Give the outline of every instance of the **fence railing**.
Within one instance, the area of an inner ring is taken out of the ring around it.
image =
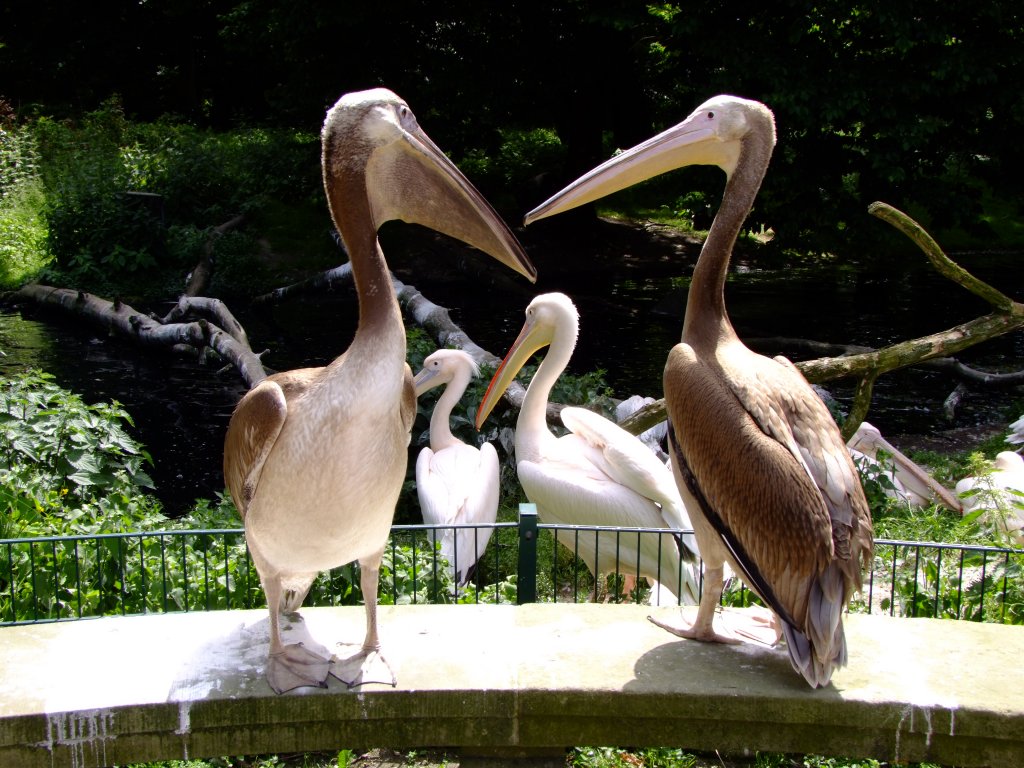
[[[0,540],[0,625],[79,619],[93,616],[256,608],[265,606],[265,599],[241,529],[210,529]],[[378,598],[381,604],[478,602],[515,603],[604,599],[617,601],[650,600],[665,604],[665,592],[623,592],[621,576],[641,577],[623,565],[625,552],[642,536],[679,536],[679,530],[546,525],[538,522],[533,505],[522,505],[519,522],[470,527],[479,540],[491,535],[471,581],[456,586],[451,568],[440,555],[439,530],[426,525],[395,525],[384,556]],[[864,589],[851,606],[851,611],[902,616],[948,618],[1019,624],[1024,623],[1024,550],[993,547],[877,539],[871,572],[865,575]],[[349,605],[361,602],[356,566],[352,564],[319,575],[303,605]],[[613,543],[600,551],[602,578],[596,580],[576,556],[582,536],[596,541],[599,534]],[[731,604],[747,604],[753,597],[737,582],[722,599]],[[659,580],[680,579],[667,562]]]

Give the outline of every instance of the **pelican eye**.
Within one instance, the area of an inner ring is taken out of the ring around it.
[[[707,114],[707,118],[712,121],[715,117],[714,111],[709,111]]]
[[[408,105],[404,104],[398,104],[398,115],[400,124],[407,129],[410,129],[416,127],[416,119]]]

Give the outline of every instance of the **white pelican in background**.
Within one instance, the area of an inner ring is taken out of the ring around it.
[[[406,362],[405,330],[389,272],[375,235],[380,224],[396,219],[425,225],[476,247],[532,279],[535,271],[511,232],[468,181],[423,132],[406,103],[389,90],[377,89],[344,95],[327,114],[322,133],[324,184],[332,217],[348,251],[359,301],[359,324],[349,348],[326,367],[288,371],[263,380],[242,398],[230,421],[225,442],[224,471],[227,485],[244,522],[246,538],[267,597],[270,616],[269,683],[278,693],[303,685],[325,686],[329,672],[352,685],[373,680],[394,684],[394,676],[379,650],[376,603],[379,566],[405,474],[415,400],[412,375]],[[281,638],[279,613],[296,611],[318,572],[358,560],[368,626],[360,652],[332,668],[329,660],[299,644],[284,645]]]
[[[1023,415],[1009,425],[1009,433],[1005,439],[1007,443],[1015,445],[1020,445],[1024,444],[1024,417]],[[1014,450],[1024,450],[1024,447]]]
[[[756,355],[739,340],[727,316],[723,291],[732,248],[764,177],[775,141],[774,118],[765,105],[731,96],[718,96],[704,103],[683,122],[600,165],[526,215],[526,223],[578,206],[672,169],[697,163],[722,167],[728,179],[721,204],[691,279],[681,342],[670,351],[664,374],[664,391],[671,430],[669,451],[678,485],[694,524],[707,579],[694,625],[671,630],[684,637],[736,643],[712,627],[726,562],[763,599],[781,621],[792,664],[812,686],[827,685],[835,668],[846,664],[847,651],[841,616],[851,596],[862,584],[862,569],[872,554],[872,529],[868,506],[853,462],[829,411],[798,370],[785,358]]]
[[[529,500],[537,506],[539,517],[547,524],[693,529],[669,471],[640,440],[604,417],[583,408],[565,407],[560,417],[571,433],[557,439],[547,427],[545,415],[550,391],[572,356],[578,333],[578,312],[566,295],[554,293],[537,296],[527,308],[525,324],[493,378],[475,417],[478,430],[523,365],[540,349],[549,345],[549,350],[530,383],[518,417],[515,438],[515,456],[519,480]],[[684,603],[695,604],[698,598],[698,584],[692,569],[698,555],[691,535],[640,534],[639,545],[635,534],[598,533],[583,531],[574,543],[559,542],[581,557],[595,576],[617,569],[626,577],[639,575],[658,582]]]
[[[939,503],[955,511],[961,511],[961,505],[954,495],[923,469],[883,438],[879,430],[869,422],[862,422],[847,444],[854,458],[876,466],[889,477],[894,488],[886,490],[887,495],[914,506],[926,507],[934,503]],[[886,457],[879,457],[879,450],[884,453]]]
[[[485,443],[478,448],[464,443],[453,435],[450,426],[451,411],[464,394],[472,378],[479,374],[478,364],[463,350],[443,349],[428,355],[414,381],[417,397],[436,386],[447,385],[434,407],[430,420],[430,445],[419,452],[416,467],[417,492],[424,521],[427,525],[444,526],[471,524],[490,526],[495,522],[499,500],[499,460],[493,444]],[[493,532],[491,527],[447,529],[441,532],[441,551],[452,566],[456,585],[461,586],[468,582],[473,568],[482,555]]]
[[[991,473],[961,479],[955,486],[956,493],[963,500],[962,511],[966,514],[978,509],[985,509],[985,517],[993,521],[998,530],[1008,534],[1013,540],[1015,546],[1024,546],[1024,477],[1024,458],[1014,451],[1003,451],[996,455]]]

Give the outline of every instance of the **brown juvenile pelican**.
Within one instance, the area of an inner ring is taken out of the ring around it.
[[[736,643],[712,627],[726,563],[764,600],[780,621],[793,665],[813,687],[829,683],[833,670],[846,662],[847,651],[841,616],[852,594],[861,587],[862,566],[872,553],[872,527],[868,508],[854,464],[827,409],[797,369],[784,357],[768,358],[754,353],[741,342],[728,319],[723,290],[732,249],[764,176],[775,141],[774,118],[765,105],[731,96],[718,96],[704,103],[684,121],[595,168],[525,216],[527,223],[575,207],[669,170],[693,164],[717,165],[728,177],[721,204],[693,274],[680,343],[670,351],[664,374],[664,391],[670,424],[670,453],[677,484],[690,511],[706,570],[704,590],[694,625],[683,628],[666,627],[684,637]]]
[[[479,447],[468,445],[453,435],[450,424],[452,410],[462,397],[471,381],[479,372],[478,365],[467,352],[455,349],[440,349],[428,356],[414,381],[417,397],[434,387],[446,385],[434,408],[430,420],[429,446],[420,450],[416,465],[416,487],[424,522],[434,526],[481,525],[485,527],[445,528],[440,535],[442,553],[451,564],[457,587],[467,584],[473,568],[483,553],[492,534],[499,501],[499,460],[494,446],[485,442]]]
[[[231,418],[225,442],[224,469],[227,485],[244,521],[246,538],[266,594],[270,615],[270,651],[266,678],[278,693],[303,685],[324,686],[329,672],[351,684],[375,680],[394,684],[394,676],[379,650],[376,609],[378,570],[405,473],[415,399],[412,376],[406,361],[405,330],[389,272],[375,235],[381,223],[396,219],[424,225],[477,247],[533,280],[536,273],[515,238],[483,198],[418,125],[407,104],[389,90],[378,89],[344,95],[327,114],[322,133],[324,183],[333,220],[349,253],[359,302],[358,328],[348,349],[327,366],[286,372],[266,378],[243,397]],[[362,650],[338,666],[299,644],[282,644],[278,614],[296,611],[318,572],[358,560],[367,624]]]
[[[527,308],[525,325],[497,370],[478,410],[476,424],[478,429],[522,367],[540,349],[548,345],[548,352],[531,380],[518,417],[515,435],[515,456],[519,481],[543,522],[569,525],[693,529],[668,468],[637,438],[601,415],[580,407],[563,407],[560,418],[570,433],[558,438],[547,427],[545,414],[551,389],[569,362],[577,340],[579,312],[568,297],[560,293],[538,295]],[[620,568],[625,577],[641,575],[659,583],[685,604],[697,604],[698,585],[690,566],[698,559],[692,535],[677,536],[647,533],[627,535],[606,531],[597,533],[583,531],[575,542],[559,541],[582,558],[595,576]]]

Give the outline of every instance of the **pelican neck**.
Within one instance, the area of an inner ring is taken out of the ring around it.
[[[695,267],[689,289],[683,329],[683,341],[693,346],[708,344],[714,346],[737,338],[726,309],[724,294],[731,254],[763,179],[771,153],[771,144],[757,140],[753,133],[744,138],[736,169],[728,178],[721,203]]]

